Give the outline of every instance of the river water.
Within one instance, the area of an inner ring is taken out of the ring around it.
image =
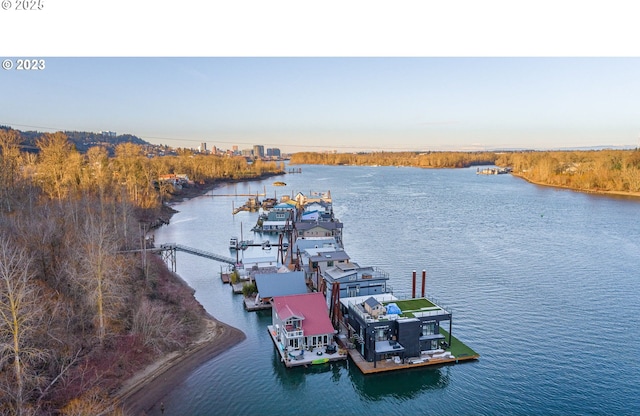
[[[344,224],[344,246],[351,259],[363,266],[377,266],[390,273],[395,296],[410,296],[412,270],[427,270],[427,294],[453,311],[453,334],[481,355],[477,361],[447,366],[364,376],[348,361],[288,370],[281,364],[265,327],[271,322],[270,312],[246,313],[240,297],[219,279],[222,263],[178,252],[177,271],[195,290],[196,297],[213,316],[244,331],[248,339],[200,367],[164,398],[165,415],[458,415],[462,414],[513,415],[563,415],[640,414],[640,237],[640,200],[592,195],[532,185],[510,175],[475,175],[476,168],[435,170],[391,167],[302,166],[302,173],[289,174],[259,182],[231,184],[213,191],[217,194],[265,193],[269,197],[331,190],[335,214]],[[257,213],[242,212],[233,216],[232,209],[246,202],[247,197],[202,196],[176,205],[177,212],[169,225],[155,231],[156,244],[173,242],[229,256],[228,242],[232,234],[259,241],[265,239],[249,230],[257,220]],[[270,254],[254,247],[247,257],[262,257]],[[271,185],[277,179],[288,183],[283,188]]]

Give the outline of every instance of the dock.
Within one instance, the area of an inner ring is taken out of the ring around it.
[[[245,297],[243,300],[244,308],[248,311],[270,310],[272,307],[271,303],[267,303],[261,302],[256,303],[255,298],[256,297]]]
[[[422,353],[420,357],[406,357],[401,360],[398,356],[385,358],[374,362],[367,362],[356,348],[351,348],[347,349],[350,358],[363,374],[369,374],[402,370],[413,368],[437,365],[454,364],[461,362],[477,360],[479,358],[479,354],[472,350],[452,335],[451,340],[451,345],[446,350],[442,349]]]
[[[276,332],[272,325],[268,325],[267,329],[276,349],[279,353],[282,361],[286,367],[290,367],[314,365],[322,364],[334,361],[346,360],[348,356],[346,350],[342,348],[338,348],[335,353],[327,353],[324,347],[320,348],[315,348],[310,351],[296,351],[296,354],[288,353],[284,350],[284,346],[276,340]]]

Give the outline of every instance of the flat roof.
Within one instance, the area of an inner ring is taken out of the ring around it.
[[[341,303],[347,309],[350,303],[355,304],[360,304],[367,300],[368,298],[373,297],[381,303],[387,302],[394,302],[398,300],[394,295],[387,293],[383,294],[376,294],[360,296],[339,298]]]

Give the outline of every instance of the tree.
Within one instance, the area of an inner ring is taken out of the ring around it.
[[[63,200],[78,184],[81,167],[81,157],[65,134],[59,132],[57,133],[45,133],[36,143],[40,151],[38,167],[38,179],[44,191],[53,199]]]
[[[19,165],[20,153],[19,149],[20,137],[18,133],[14,130],[6,130],[0,129],[0,211],[4,210],[8,212],[12,211],[12,202],[13,197],[12,193],[15,192],[15,187],[19,171]]]
[[[45,350],[35,347],[34,337],[39,330],[38,323],[43,311],[41,305],[42,301],[40,285],[35,281],[31,266],[32,258],[24,249],[18,249],[8,238],[0,237],[0,369],[9,364],[11,369],[7,373],[7,384],[2,387],[0,402],[9,408],[0,411],[8,411],[12,414],[19,415],[31,414],[35,411],[28,404],[29,397],[36,383],[37,375],[30,370],[48,355]]]
[[[84,293],[94,316],[94,323],[98,340],[102,344],[105,338],[109,321],[115,317],[124,303],[123,295],[124,291],[122,282],[124,274],[122,263],[117,257],[118,245],[117,235],[112,224],[94,213],[87,211],[79,236],[76,249],[78,254],[77,267],[73,269],[74,279],[78,282]]]

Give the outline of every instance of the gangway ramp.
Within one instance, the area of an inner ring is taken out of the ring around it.
[[[161,244],[160,249],[163,253],[167,252],[171,253],[175,253],[176,251],[180,251],[194,255],[233,265],[237,264],[236,263],[236,259],[229,257],[206,251],[174,243],[164,243],[166,244]],[[176,264],[175,263],[175,255],[172,263]],[[175,270],[175,266],[171,268]]]

